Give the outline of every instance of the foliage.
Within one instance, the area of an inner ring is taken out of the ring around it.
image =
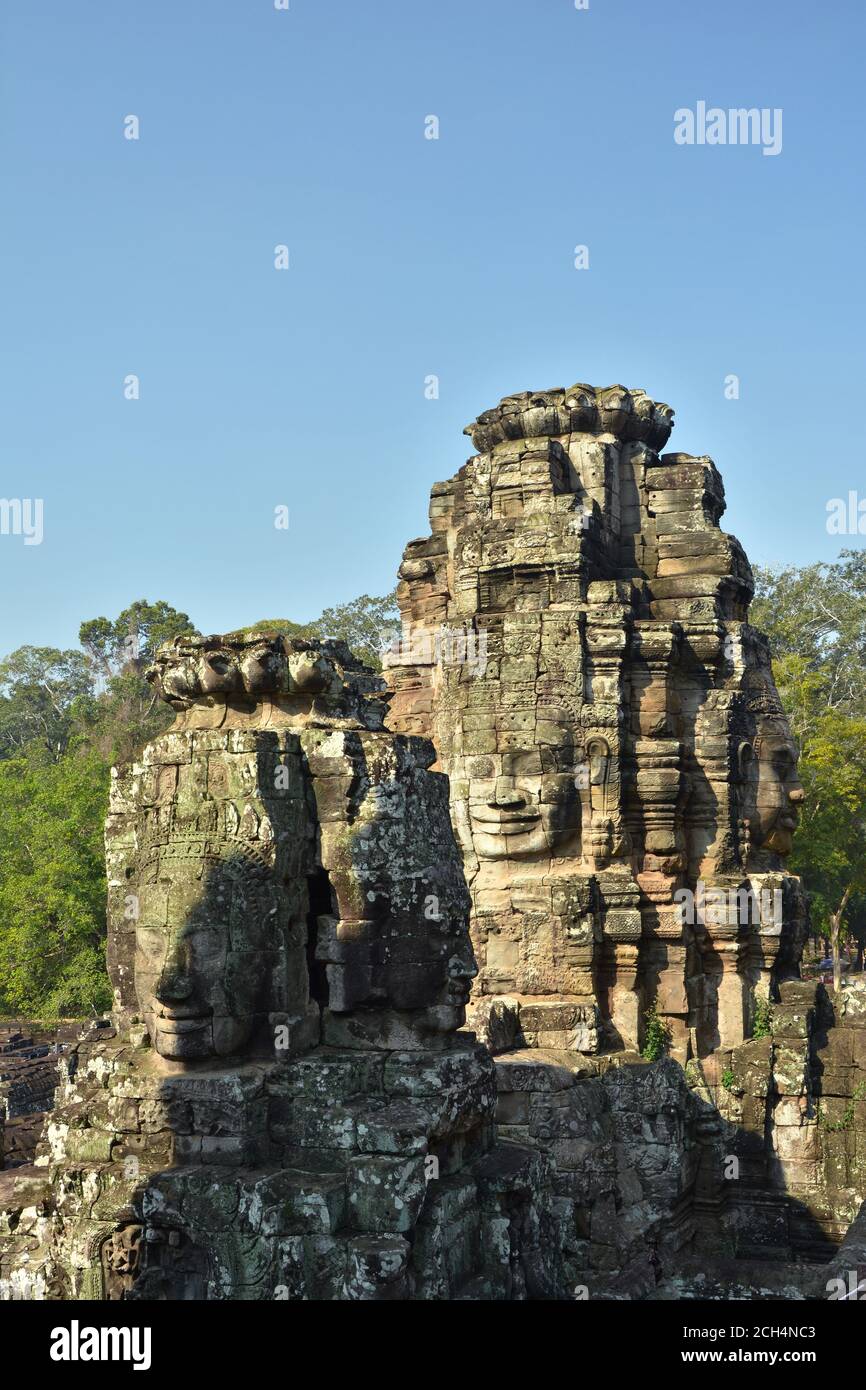
[[[0,840],[5,848],[0,861],[0,1012],[35,1017],[74,1016],[106,1009],[111,997],[104,964],[105,888],[102,828],[107,806],[108,769],[95,753],[72,753],[55,763],[36,747],[26,756],[0,761]]]
[[[102,617],[83,623],[79,631],[79,639],[91,667],[92,695],[80,708],[79,733],[86,745],[95,749],[108,764],[130,760],[147,741],[166,729],[173,719],[171,709],[159,703],[145,678],[145,672],[158,646],[176,636],[197,632],[187,615],[161,600],[153,604],[143,598],[133,603],[112,621]]]
[[[843,550],[836,562],[774,570],[758,568],[755,572],[757,592],[750,611],[750,623],[769,634],[774,661],[795,658],[793,669],[807,676],[814,687],[820,689],[822,702],[809,701],[810,709],[823,707],[866,718],[866,551]],[[797,720],[797,712],[786,702],[793,719]]]
[[[29,746],[35,744],[54,762],[64,755],[73,732],[76,714],[91,693],[92,683],[87,658],[82,652],[44,647],[22,646],[0,662],[0,758],[16,756]]]
[[[819,1107],[818,1122],[822,1129],[829,1132],[839,1132],[851,1129],[855,1118],[857,1102],[866,1099],[866,1082],[861,1082],[854,1090],[839,1121],[828,1121]]]
[[[324,609],[317,623],[322,636],[344,639],[358,658],[377,669],[381,669],[381,659],[383,651],[400,631],[400,621],[394,592],[381,597],[371,597],[365,594],[349,603]]]
[[[646,1011],[644,1015],[645,1023],[644,1043],[641,1054],[644,1059],[652,1062],[657,1060],[666,1053],[670,1043],[670,1032],[669,1025],[658,1015],[656,1005],[652,1004]]]
[[[145,742],[170,724],[173,712],[156,701],[143,673],[157,645],[178,633],[195,631],[188,618],[163,601],[153,604],[140,599],[112,621],[99,617],[81,625],[82,652],[23,646],[0,663],[0,842],[5,847],[0,864],[0,1012],[40,1018],[96,1012],[110,1005],[111,993],[105,971],[105,892],[103,832],[111,763],[132,758]]]
[[[260,632],[281,634],[291,637],[311,639],[320,636],[315,623],[299,624],[287,619],[280,618],[276,619],[261,620],[247,628],[239,629],[245,634],[252,634]]]
[[[800,775],[807,795],[790,862],[791,869],[800,874],[810,895],[813,929],[830,939],[838,979],[840,945],[849,934],[866,941],[866,552],[843,550],[835,563],[756,571],[757,589],[749,620],[770,637],[775,681],[801,747]]]
[[[247,632],[279,632],[291,637],[306,638],[335,638],[345,641],[356,656],[375,670],[381,670],[382,654],[392,639],[400,634],[400,620],[394,592],[375,598],[365,594],[347,603],[324,609],[320,617],[306,624],[298,624],[286,619],[262,620],[243,630]]]
[[[759,997],[754,1000],[753,1015],[752,1038],[758,1039],[771,1036],[772,1028],[772,1008],[768,1000]]]
[[[146,743],[169,727],[174,717],[171,708],[158,700],[141,672],[132,667],[109,678],[104,690],[81,707],[77,728],[78,743],[96,751],[107,766],[131,760]]]
[[[727,1069],[722,1072],[721,1079],[721,1086],[730,1093],[733,1089],[736,1081],[735,1073],[731,1069]]]
[[[179,612],[163,600],[151,605],[145,598],[132,603],[113,621],[101,617],[82,623],[79,630],[79,640],[94,669],[107,681],[131,668],[142,673],[150,663],[158,646],[178,635],[191,634],[197,631],[185,613]]]

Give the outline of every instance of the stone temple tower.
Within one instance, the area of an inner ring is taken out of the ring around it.
[[[640,1045],[650,1006],[663,1018],[680,1059],[739,1043],[750,1033],[756,1003],[796,970],[805,929],[805,904],[798,880],[784,870],[802,792],[796,773],[797,752],[774,686],[766,640],[747,623],[754,580],[742,546],[718,527],[724,504],[723,482],[711,458],[661,452],[673,427],[673,410],[636,389],[579,386],[508,396],[466,428],[476,452],[451,480],[431,489],[430,536],[409,542],[398,574],[403,634],[387,656],[391,729],[431,737],[451,784],[451,811],[473,900],[472,937],[480,972],[474,988],[474,1024],[508,1016],[512,1042],[585,1051]]]

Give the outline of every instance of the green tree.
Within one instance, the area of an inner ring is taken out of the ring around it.
[[[284,618],[262,620],[241,631],[251,633],[261,632],[278,633],[291,637],[304,638],[314,638],[320,635],[314,623],[300,624]]]
[[[82,623],[79,630],[79,640],[96,672],[105,680],[132,669],[143,673],[152,660],[157,647],[176,636],[198,632],[186,613],[180,612],[161,599],[152,605],[144,598],[132,604],[113,621],[100,617]]]
[[[383,653],[392,639],[400,634],[400,617],[394,592],[384,596],[374,597],[365,594],[347,603],[324,609],[320,617],[305,624],[299,624],[287,619],[262,620],[243,630],[249,632],[269,631],[283,633],[288,636],[308,639],[333,638],[345,641],[355,655],[375,670],[381,670]]]
[[[756,595],[750,611],[750,622],[768,634],[774,659],[782,663],[780,673],[783,683],[788,672],[813,678],[822,706],[866,718],[866,551],[843,550],[837,562],[772,570],[756,568]]]
[[[169,707],[160,703],[145,678],[145,672],[158,646],[178,635],[193,634],[197,631],[187,615],[161,600],[153,604],[143,599],[129,606],[113,621],[102,617],[83,622],[78,633],[93,677],[95,693],[78,707],[78,732],[82,741],[95,750],[107,765],[131,760],[146,742],[165,730],[172,722],[173,714]]]
[[[356,656],[377,670],[381,669],[383,652],[400,630],[400,617],[396,602],[396,595],[394,591],[384,596],[372,597],[365,594],[348,603],[325,609],[316,621],[321,635],[344,640]]]
[[[98,618],[81,625],[81,652],[23,646],[0,663],[0,951],[0,1011],[45,1018],[104,1010],[112,997],[105,970],[105,893],[103,827],[107,806],[110,764],[132,758],[145,742],[172,722],[172,710],[157,701],[143,674],[157,645],[179,633],[195,631],[187,616],[163,601],[152,604],[140,599],[113,620]]]
[[[64,755],[74,731],[76,716],[94,691],[88,660],[82,652],[44,647],[22,646],[0,662],[0,758],[15,756],[36,743],[51,760],[56,761]]]
[[[801,874],[810,893],[814,925],[829,938],[834,962],[834,984],[837,989],[841,982],[841,946],[851,927],[845,916],[856,895],[866,892],[866,721],[832,710],[817,714],[802,744],[801,775],[807,796],[791,859],[791,867]]]
[[[102,1011],[110,1005],[111,993],[105,970],[105,883],[102,829],[107,807],[107,768],[94,753],[65,755],[58,763],[34,750],[29,756],[0,761],[0,840],[5,848],[0,859],[0,1011],[37,1018],[75,1016]]]
[[[844,550],[836,563],[757,571],[757,589],[749,620],[769,634],[775,680],[801,748],[800,773],[807,796],[791,858],[791,868],[800,874],[810,895],[813,926],[828,939],[833,956],[835,987],[841,984],[841,944],[863,918],[863,897],[866,892],[866,554]]]

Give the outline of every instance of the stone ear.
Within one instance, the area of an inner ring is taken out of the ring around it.
[[[607,779],[610,761],[610,747],[604,739],[596,737],[589,740],[586,751],[590,769],[590,779],[591,785],[604,785]]]
[[[740,780],[744,781],[748,780],[755,763],[755,752],[750,742],[744,741],[739,744],[737,751],[737,769]]]

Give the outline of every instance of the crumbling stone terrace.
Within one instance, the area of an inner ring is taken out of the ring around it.
[[[58,1057],[80,1031],[75,1025],[66,1025],[59,1028],[22,1030],[14,1024],[0,1025],[0,1167],[9,1168],[32,1162],[45,1114],[52,1107],[58,1082]]]

